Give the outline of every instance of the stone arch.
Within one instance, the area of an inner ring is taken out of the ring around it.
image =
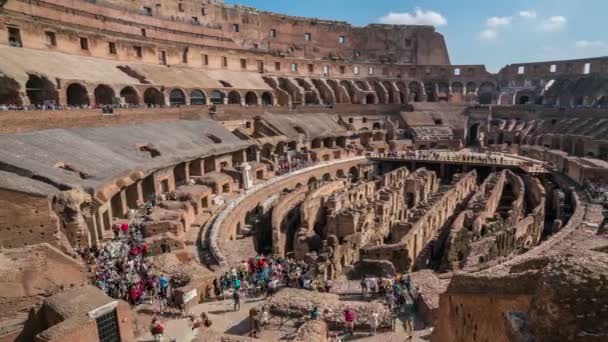
[[[219,104],[223,104],[225,99],[225,94],[221,91],[217,90],[213,90],[210,94],[210,96],[209,96],[211,104],[215,104],[215,105]]]
[[[231,91],[228,95],[228,104],[241,104],[241,95],[239,92],[235,91]]]
[[[272,106],[273,104],[273,97],[271,93],[269,92],[263,92],[261,96],[261,101],[263,106]]]
[[[370,88],[368,83],[361,80],[357,80],[356,82],[355,80],[355,85],[362,90],[367,91],[371,91],[371,88]]]
[[[169,102],[171,106],[177,106],[186,105],[186,97],[185,93],[181,89],[175,88],[176,89],[172,89],[169,93]]]
[[[95,104],[98,106],[106,105],[110,105],[114,104],[115,97],[115,93],[113,89],[109,86],[104,84],[100,84],[95,88],[94,92],[95,100]]]
[[[197,89],[195,89],[190,92],[190,105],[206,105],[207,101],[205,93],[201,90]]]
[[[347,90],[335,80],[328,79],[327,82],[328,86],[332,89],[335,95],[336,101],[338,103],[350,103],[351,99],[349,94]]]
[[[514,103],[519,105],[534,104],[535,102],[535,97],[536,97],[534,92],[529,90],[523,90],[516,93]]]
[[[449,84],[445,82],[439,82],[437,85],[437,100],[440,102],[445,102],[449,101],[450,93]]]
[[[251,91],[250,91],[245,94],[245,101],[246,105],[251,106],[259,105],[258,104],[258,97],[256,93]]]
[[[411,82],[408,86],[409,90],[410,98],[409,97],[410,102],[421,102],[422,100],[422,90],[419,83],[417,82]]]
[[[479,104],[492,104],[496,92],[496,88],[494,84],[490,82],[484,82],[480,87],[478,93],[478,100]]]
[[[21,85],[16,81],[12,78],[5,76],[0,73],[0,104],[11,105],[22,105],[22,100],[20,92]]]
[[[339,83],[339,84],[345,88],[352,102],[354,103],[355,95],[354,88],[351,82],[344,80]]]
[[[324,173],[322,177],[323,181],[331,181],[332,179],[332,177],[330,173]]]
[[[148,106],[162,106],[166,103],[162,94],[158,89],[154,88],[150,87],[152,88],[147,88],[144,92],[144,103]]]
[[[437,101],[437,97],[436,84],[433,82],[426,82],[425,81],[424,86],[426,97],[426,101],[429,102],[435,102]]]
[[[139,96],[137,92],[133,87],[128,86],[123,88],[120,92],[120,96],[123,100],[125,104],[132,105],[138,105],[139,103]]]
[[[87,88],[82,85],[78,83],[72,83],[66,88],[67,104],[70,106],[75,106],[90,105]]]
[[[396,99],[395,95],[395,87],[391,82],[387,81],[384,81],[380,83],[383,85],[386,90],[388,94],[388,103],[393,104],[398,103],[402,103],[400,100]]]
[[[58,93],[54,84],[45,77],[41,76],[33,75],[29,75],[29,78],[26,84],[26,94],[29,99],[31,105],[43,105],[51,103],[56,105],[58,102]]]
[[[476,94],[477,92],[477,86],[475,82],[471,81],[466,84],[466,93],[469,94]]]
[[[396,82],[396,86],[399,91],[399,94],[400,100],[402,104],[406,104],[408,101],[408,87],[403,82],[399,81],[400,82]]]
[[[309,185],[313,184],[317,182],[317,178],[313,176],[314,177],[310,177],[308,181],[308,185]]]

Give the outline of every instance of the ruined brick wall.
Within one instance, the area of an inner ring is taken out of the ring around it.
[[[206,117],[207,108],[183,107],[185,108],[157,108],[152,110],[147,108],[129,109],[117,109],[114,115],[102,115],[101,109],[79,110],[30,111],[2,112],[0,116],[0,133],[5,134],[57,128],[90,127],[116,125],[123,125],[159,121],[166,121],[179,120],[193,114],[200,114]]]
[[[57,247],[65,247],[66,240],[59,231],[59,219],[52,210],[49,198],[31,195],[0,189],[0,230],[2,233],[0,239],[0,245],[4,248],[13,248],[40,243],[47,242]]]
[[[537,273],[522,273],[503,277],[456,275],[452,280],[446,292],[440,295],[439,314],[439,320],[431,339],[432,342],[459,342],[486,341],[509,342],[504,322],[504,314],[513,311],[528,311],[536,288]]]

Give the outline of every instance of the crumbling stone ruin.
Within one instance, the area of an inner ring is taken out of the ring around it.
[[[431,26],[371,24],[361,28],[342,22],[282,15],[213,0],[117,1],[0,0],[0,294],[0,341],[72,342],[150,340],[153,317],[169,321],[165,338],[200,341],[231,341],[278,340],[286,330],[294,341],[329,341],[345,329],[344,309],[352,309],[358,316],[354,334],[369,334],[375,316],[379,321],[377,340],[406,340],[406,333],[380,293],[360,293],[367,280],[408,279],[406,306],[415,303],[415,337],[437,342],[476,341],[607,341],[608,164],[607,57],[507,65],[497,73],[488,72],[484,65],[452,65],[443,36]],[[212,305],[226,305],[237,285],[218,285],[227,275],[251,273],[257,267],[266,267],[282,265],[257,287],[245,278],[239,291],[255,296],[266,289],[270,296],[244,302],[242,311],[215,310]],[[145,281],[171,277],[170,303],[194,318],[168,318],[153,293]],[[248,335],[248,312],[268,310],[272,318],[259,340]],[[202,311],[216,321],[209,330],[193,326]],[[312,320],[313,305],[323,314]],[[122,286],[112,287],[114,278],[122,279]]]

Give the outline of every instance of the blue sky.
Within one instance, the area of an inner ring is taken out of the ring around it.
[[[383,0],[230,0],[226,2],[252,6],[260,9],[294,15],[346,21],[358,26],[380,22],[433,24],[445,37],[453,64],[485,64],[490,71],[497,71],[502,67],[511,63],[554,60],[604,56],[608,55],[608,30],[606,21],[608,10],[608,0]]]

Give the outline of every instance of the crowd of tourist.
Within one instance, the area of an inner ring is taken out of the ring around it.
[[[113,224],[114,239],[103,244],[99,249],[82,249],[77,252],[89,263],[93,283],[110,297],[127,301],[133,305],[141,305],[146,298],[153,303],[158,301],[160,315],[169,310],[181,310],[182,306],[173,291],[174,279],[164,274],[154,274],[151,270],[151,266],[147,257],[149,253],[148,246],[144,240],[141,228],[141,219],[131,223],[125,222]]]
[[[259,255],[254,258],[244,260],[238,265],[214,280],[212,292],[216,298],[225,298],[229,294],[234,301],[234,309],[238,311],[241,295],[253,296],[263,293],[267,295],[274,294],[280,287],[290,287],[303,289],[324,291],[328,292],[331,288],[331,282],[323,282],[315,281],[311,275],[312,267],[307,263],[303,261],[299,261],[289,258],[266,256]]]
[[[42,111],[65,110],[73,110],[96,109],[102,110],[115,109],[142,108],[155,108],[168,107],[164,106],[149,104],[141,105],[124,103],[126,104],[98,105],[58,105],[50,103],[48,104],[23,105],[9,104],[0,104],[0,111]]]
[[[315,163],[305,156],[296,156],[291,158],[283,157],[279,158],[277,165],[277,169],[276,174],[281,175],[289,173],[308,167],[313,166]]]
[[[407,159],[428,160],[449,161],[466,162],[474,162],[496,164],[504,164],[506,160],[503,155],[494,155],[490,153],[482,154],[473,154],[451,153],[442,153],[430,151],[417,150],[413,151],[391,152],[382,155],[392,158],[402,158]]]

